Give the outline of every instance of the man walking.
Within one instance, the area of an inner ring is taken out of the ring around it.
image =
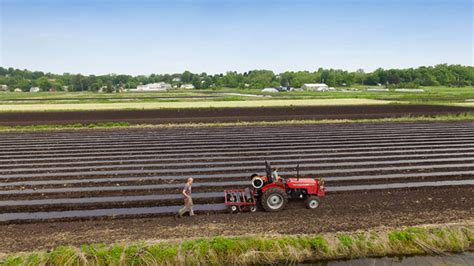
[[[188,209],[190,216],[194,216],[193,207],[192,194],[192,190],[193,178],[188,178],[183,190],[182,189],[182,193],[184,197],[184,207],[179,210],[175,217],[175,219],[180,218],[182,218],[183,215]]]

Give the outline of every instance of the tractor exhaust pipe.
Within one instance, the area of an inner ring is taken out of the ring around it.
[[[271,166],[269,162],[265,160],[266,170],[266,174],[268,182],[269,183],[273,183],[272,170]]]
[[[299,181],[300,177],[299,164],[298,162],[297,167],[297,181]]]

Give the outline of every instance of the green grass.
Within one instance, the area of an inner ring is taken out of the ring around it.
[[[207,96],[210,96],[211,91],[197,90],[190,91],[188,90],[173,90],[175,91],[163,92],[154,92],[150,93],[146,92],[137,92],[129,93],[131,92],[117,93],[106,93],[90,92],[86,91],[82,92],[53,92],[55,93],[46,92],[30,93],[26,92],[22,93],[10,92],[0,92],[0,100],[5,100],[9,99],[13,100],[30,99],[56,100],[60,100],[62,98],[68,98],[78,100],[83,100],[86,98],[102,98],[103,100],[111,98],[148,97],[162,97],[160,96],[173,97],[175,96],[180,97]]]
[[[474,99],[474,87],[463,87],[459,88],[443,87],[421,87],[426,91],[421,93],[415,92],[397,92],[393,89],[391,89],[387,92],[371,92],[364,89],[354,92],[344,92],[340,91],[328,92],[292,92],[273,94],[272,95],[277,98],[310,99],[334,99],[351,98],[368,99],[405,102],[416,104],[431,104],[429,103],[444,104],[464,102],[468,99]]]
[[[193,128],[216,127],[256,126],[300,125],[325,124],[350,123],[380,123],[403,122],[439,122],[474,121],[474,112],[468,112],[455,115],[415,116],[408,116],[396,118],[364,119],[356,119],[352,120],[348,119],[334,119],[312,120],[294,120],[272,121],[235,122],[215,123],[192,123],[170,124],[143,124],[133,125],[126,122],[109,122],[85,124],[81,123],[70,124],[62,125],[58,124],[30,125],[4,126],[0,126],[0,132],[31,131],[67,130],[107,129],[129,129],[150,128],[154,128],[158,129],[163,128]]]
[[[110,245],[100,244],[84,245],[79,248],[70,246],[63,246],[55,248],[47,252],[43,251],[15,254],[9,254],[0,259],[0,265],[141,265],[190,265],[257,264],[295,263],[336,259],[381,256],[433,254],[442,254],[446,252],[462,252],[468,249],[473,243],[473,225],[438,225],[429,227],[411,227],[399,230],[389,231],[373,231],[339,234],[276,236],[270,237],[264,236],[228,237],[219,236],[208,238],[154,242],[150,243],[143,242],[128,244],[118,244]]]

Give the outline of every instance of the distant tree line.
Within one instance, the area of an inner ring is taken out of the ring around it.
[[[66,89],[70,91],[97,91],[101,89],[108,91],[112,91],[118,88],[134,88],[138,85],[159,82],[165,82],[178,87],[182,84],[192,84],[198,89],[219,88],[223,87],[232,88],[242,88],[261,89],[267,87],[300,87],[305,83],[325,83],[330,86],[351,86],[356,84],[372,86],[378,85],[398,87],[439,86],[474,86],[474,67],[470,66],[439,64],[435,66],[403,69],[384,69],[380,68],[372,72],[367,73],[360,69],[354,72],[332,69],[319,69],[315,72],[305,71],[293,72],[289,71],[279,74],[266,70],[254,70],[242,73],[231,71],[224,74],[209,75],[205,73],[198,74],[187,71],[175,74],[152,74],[148,76],[141,75],[135,76],[119,74],[99,75],[87,75],[66,73],[62,74],[56,74],[0,67],[0,85],[7,85],[10,90],[18,88],[26,91],[31,87],[38,87],[42,90],[54,89],[59,91]]]

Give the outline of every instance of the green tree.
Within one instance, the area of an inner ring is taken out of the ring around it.
[[[41,90],[45,91],[51,88],[52,86],[52,84],[48,78],[44,76],[41,77],[35,81],[35,85],[39,87]]]

